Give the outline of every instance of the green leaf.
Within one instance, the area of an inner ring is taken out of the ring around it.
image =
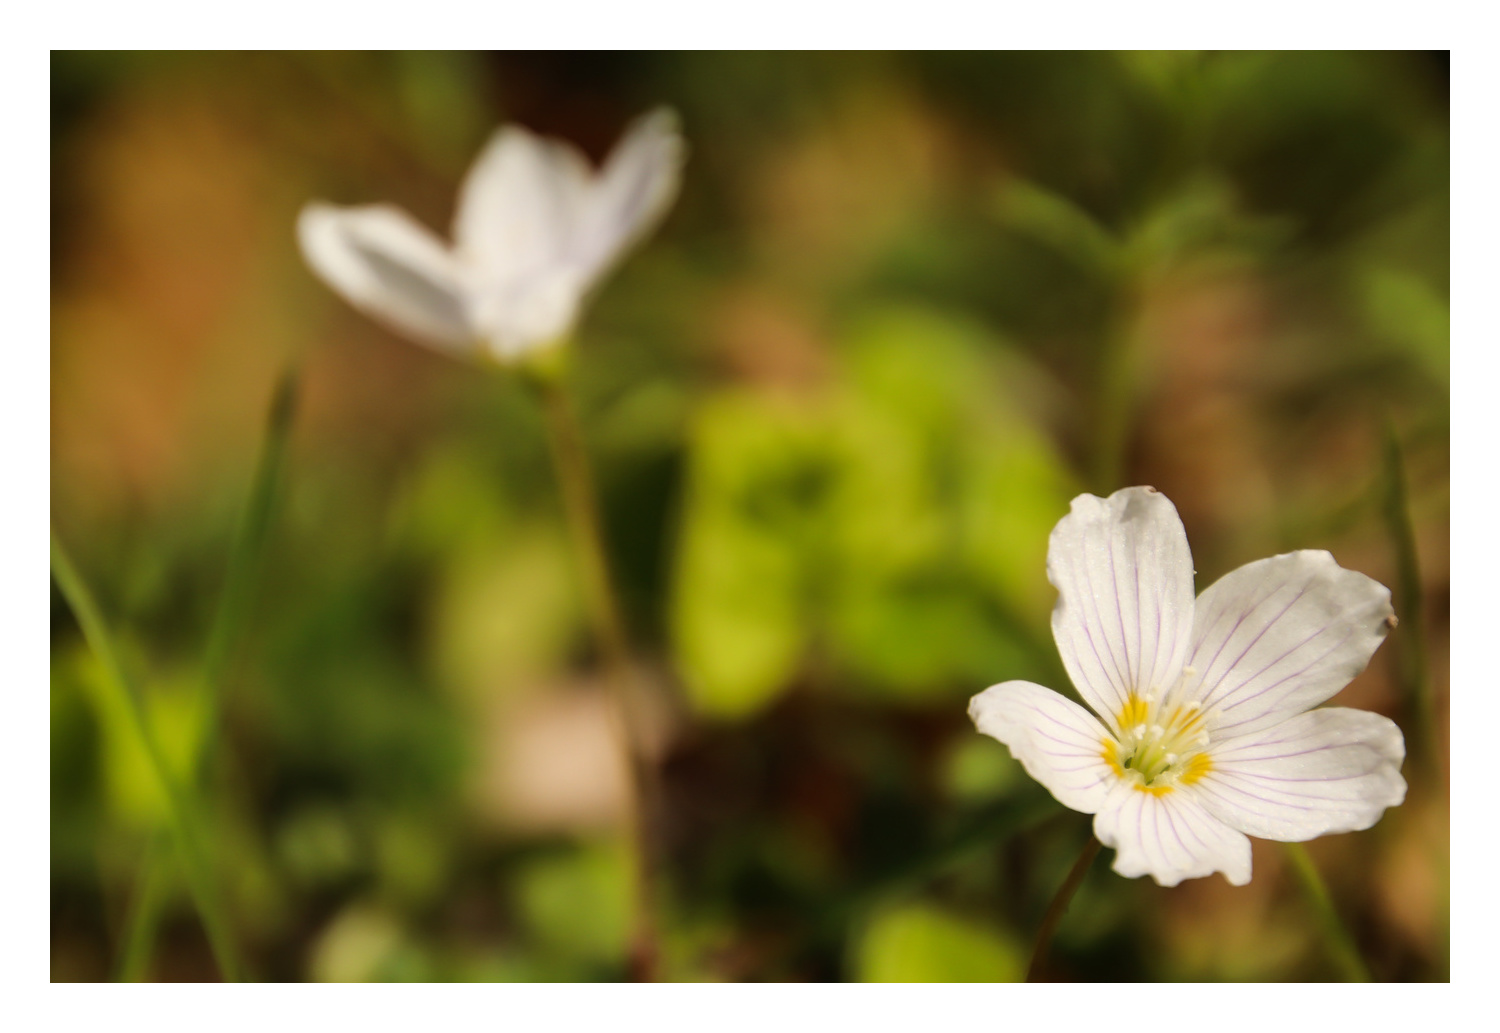
[[[80,687],[93,704],[102,732],[104,794],[115,814],[132,824],[144,827],[166,828],[170,804],[147,752],[131,726],[131,718],[124,704],[106,686],[107,673],[94,655],[81,650],[54,664],[54,677],[65,679]],[[162,749],[163,758],[174,778],[186,779],[196,755],[199,735],[198,702],[191,679],[180,675],[170,681],[157,677],[153,691],[142,700],[143,712]]]
[[[801,566],[795,550],[769,536],[753,534],[730,520],[701,517],[686,531],[679,561],[673,620],[675,653],[690,701],[703,716],[725,719],[743,718],[763,709],[788,687],[808,642],[798,588]]]
[[[861,982],[1001,982],[1020,981],[1024,971],[1024,950],[1011,938],[992,928],[959,918],[940,908],[920,903],[891,908],[877,915],[865,929],[855,951],[855,973]]]
[[[982,446],[969,451],[963,482],[962,518],[964,551],[967,564],[1002,600],[1008,611],[1025,619],[1035,632],[1046,633],[1048,616],[1057,594],[1046,578],[1046,555],[1050,532],[1080,489],[1076,479],[1050,442],[1030,426],[1017,424],[984,437]]]
[[[1450,363],[1450,312],[1448,303],[1422,279],[1408,272],[1389,268],[1375,268],[1366,271],[1360,279],[1359,284],[1365,319],[1373,335],[1406,351],[1427,374],[1440,384],[1448,384]]]
[[[405,933],[398,921],[383,909],[369,902],[356,902],[343,909],[324,929],[313,946],[309,963],[311,979],[322,982],[361,982],[381,979],[387,967],[398,955],[405,943]]]
[[[716,398],[704,406],[694,427],[689,485],[675,576],[672,607],[673,646],[690,702],[705,716],[729,719],[745,717],[765,707],[790,685],[807,645],[807,556],[810,546],[823,539],[829,463],[821,413],[737,393]]]
[[[996,194],[994,208],[996,214],[1006,226],[1048,245],[1085,268],[1110,277],[1118,271],[1122,258],[1120,246],[1113,235],[1076,203],[1039,185],[1020,179],[1010,179]]]
[[[964,699],[998,673],[1027,665],[1026,647],[987,615],[972,591],[965,591],[963,585],[892,581],[847,588],[830,615],[830,636],[840,663],[866,687],[887,696],[913,701],[935,698]]]
[[[564,853],[552,854],[529,861],[517,874],[515,885],[520,912],[530,932],[549,948],[583,961],[612,962],[623,958],[626,952],[630,902],[630,859],[623,843],[593,843]]]
[[[582,603],[570,568],[571,556],[563,530],[550,521],[515,527],[507,534],[472,542],[466,551],[447,557],[436,586],[431,623],[435,660],[445,685],[466,702],[477,706],[498,692],[534,685],[559,666],[583,625]]]
[[[952,798],[967,802],[982,802],[1002,798],[1025,778],[1024,773],[1007,749],[987,737],[976,733],[956,740],[944,758],[941,767],[941,783]]]

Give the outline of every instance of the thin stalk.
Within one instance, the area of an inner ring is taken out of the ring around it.
[[[1305,847],[1300,843],[1284,843],[1306,896],[1316,912],[1331,954],[1349,982],[1371,982],[1372,977],[1351,936],[1338,915],[1326,886]]]
[[[245,507],[241,513],[229,556],[224,585],[205,646],[198,688],[196,751],[189,781],[204,777],[203,769],[215,752],[225,691],[223,684],[234,644],[249,613],[275,503],[288,444],[297,391],[296,369],[288,368],[277,383],[268,412],[265,431]],[[122,981],[137,981],[145,972],[154,949],[165,895],[151,889],[164,884],[170,859],[166,850],[153,847],[147,854],[147,864],[140,874],[120,971]]]
[[[1416,762],[1426,772],[1436,777],[1441,770],[1436,715],[1427,659],[1420,569],[1410,505],[1410,497],[1402,449],[1394,428],[1387,422],[1384,431],[1384,471],[1381,507],[1396,559],[1395,611],[1403,624],[1397,646],[1398,678],[1413,726]]]
[[[1084,847],[1049,906],[1039,930],[1026,976],[1026,982],[1038,982],[1042,971],[1051,940],[1076,891],[1081,884],[1101,847],[1100,841],[1092,833]]]
[[[593,629],[607,667],[616,727],[627,757],[630,776],[627,807],[635,862],[635,925],[631,960],[634,977],[645,982],[656,977],[658,958],[655,881],[656,863],[653,832],[659,815],[656,770],[644,747],[645,738],[627,635],[609,567],[593,479],[576,418],[560,376],[538,376],[529,380],[538,392],[545,412],[549,443],[571,534],[573,538]]]
[[[1394,608],[1402,622],[1395,643],[1398,680],[1411,733],[1409,740],[1412,773],[1420,773],[1435,797],[1446,796],[1439,725],[1427,656],[1427,642],[1421,577],[1405,458],[1396,429],[1388,419],[1384,426],[1384,468],[1380,495],[1381,509],[1396,561]],[[1441,874],[1443,892],[1438,896],[1436,920],[1443,946],[1442,972],[1448,972],[1448,934],[1450,914],[1448,886],[1448,841],[1437,836],[1429,841],[1428,853],[1435,870]]]
[[[144,980],[154,953],[157,929],[168,886],[172,845],[168,837],[157,834],[150,841],[127,916],[124,940],[116,980],[122,982],[139,982]]]
[[[233,649],[250,610],[285,460],[297,392],[297,374],[294,368],[284,371],[276,386],[268,412],[263,440],[245,507],[242,511],[229,557],[224,586],[205,649],[200,686],[198,758],[211,757],[219,729],[219,714],[223,704],[225,675]]]
[[[143,750],[166,798],[169,825],[190,889],[224,980],[239,981],[243,971],[220,900],[215,874],[207,858],[190,803],[190,792],[172,775],[142,704],[123,666],[93,596],[54,531],[51,535],[51,564],[54,578],[78,621],[89,644],[103,666],[106,691],[115,695],[128,719],[129,726]]]

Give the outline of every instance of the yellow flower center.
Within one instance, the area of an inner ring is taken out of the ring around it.
[[[1102,756],[1117,776],[1128,781],[1139,791],[1163,796],[1179,785],[1191,785],[1211,770],[1211,759],[1205,750],[1209,741],[1206,716],[1197,702],[1161,706],[1154,697],[1131,694],[1116,716],[1119,738],[1105,737],[1102,743]]]

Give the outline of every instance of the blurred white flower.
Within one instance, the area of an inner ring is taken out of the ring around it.
[[[1244,885],[1252,875],[1249,836],[1301,842],[1324,834],[1366,829],[1405,797],[1403,734],[1387,717],[1348,708],[1315,709],[1362,671],[1394,621],[1388,589],[1363,575],[1340,568],[1326,551],[1298,551],[1250,563],[1222,577],[1194,601],[1192,561],[1183,526],[1171,501],[1151,488],[1122,489],[1106,499],[1081,494],[1050,536],[1047,575],[1059,592],[1051,624],[1065,668],[1093,714],[1055,692],[1024,680],[1001,683],[972,698],[969,711],[979,730],[1005,743],[1031,776],[1069,808],[1094,815],[1095,836],[1117,851],[1113,868],[1129,878],[1149,874],[1164,887],[1220,870],[1233,885]]]
[[[298,221],[299,244],[308,263],[325,282],[363,312],[418,341],[464,357],[485,349],[500,361],[513,362],[570,334],[585,297],[619,257],[659,221],[678,192],[684,149],[674,113],[661,108],[634,122],[597,174],[572,144],[538,137],[515,125],[498,129],[471,168],[460,190],[454,222],[452,250],[400,208],[384,205],[344,208],[317,201],[304,206]]]

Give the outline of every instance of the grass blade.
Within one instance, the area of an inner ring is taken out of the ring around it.
[[[197,908],[224,980],[239,981],[243,972],[220,899],[214,873],[206,855],[190,805],[188,792],[172,775],[140,699],[125,670],[93,596],[54,530],[51,535],[51,563],[53,576],[78,621],[88,643],[103,667],[106,691],[115,695],[129,719],[129,726],[145,754],[166,798],[169,824]]]

